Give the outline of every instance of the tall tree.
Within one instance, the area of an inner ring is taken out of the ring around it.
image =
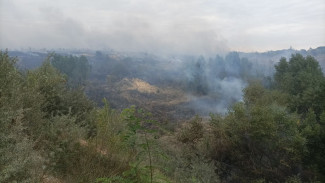
[[[304,161],[305,166],[314,167],[314,172],[318,172],[319,179],[324,181],[325,170],[323,167],[325,160],[325,136],[324,134],[325,126],[322,122],[325,109],[325,78],[317,61],[311,56],[304,57],[299,54],[293,54],[288,63],[285,58],[282,58],[279,63],[275,66],[276,72],[274,76],[276,88],[283,92],[288,94],[288,106],[291,111],[295,111],[299,114],[301,114],[301,118],[299,122],[299,129],[308,142],[306,143],[308,150],[305,154]]]
[[[318,120],[320,115],[325,108],[325,97],[320,97],[325,94],[325,89],[324,85],[325,79],[318,62],[314,58],[310,56],[304,57],[299,54],[293,54],[288,63],[285,58],[281,58],[280,62],[275,66],[276,72],[274,76],[276,88],[291,95],[290,100],[289,106],[292,111],[296,111],[300,114],[306,115],[310,108],[314,110]]]

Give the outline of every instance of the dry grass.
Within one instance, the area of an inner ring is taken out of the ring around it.
[[[131,105],[135,105],[153,113],[155,116],[159,117],[159,121],[171,121],[184,120],[184,117],[190,118],[193,114],[191,110],[185,107],[188,102],[191,99],[187,97],[182,89],[176,86],[172,86],[162,87],[155,85],[149,83],[141,79],[137,78],[123,78],[122,80],[113,82],[108,84],[105,88],[106,97],[113,107],[122,109],[130,106]]]
[[[155,86],[150,84],[147,82],[137,78],[128,79],[130,78],[123,78],[118,84],[117,82],[117,87],[120,88],[121,91],[135,90],[141,93],[148,93],[150,94],[155,93],[155,94],[159,92],[159,88]]]

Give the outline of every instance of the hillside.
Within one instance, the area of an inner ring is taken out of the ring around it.
[[[275,74],[268,78],[252,71],[253,67],[248,59],[240,58],[238,53],[229,53],[225,58],[219,57],[207,61],[202,57],[180,66],[191,75],[171,75],[176,79],[170,81],[153,77],[145,81],[146,73],[128,72],[136,67],[141,70],[141,66],[146,60],[119,59],[109,60],[109,64],[91,68],[96,70],[111,66],[103,71],[116,72],[116,68],[125,71],[126,75],[115,75],[99,72],[92,76],[86,57],[54,54],[45,60],[41,66],[33,70],[17,70],[16,59],[9,56],[7,52],[0,52],[0,182],[17,182],[68,183],[72,182],[123,183],[145,183],[160,182],[164,183],[243,182],[305,182],[324,181],[325,98],[325,77],[315,57],[293,54],[289,60],[282,58],[275,66]],[[109,96],[101,100],[102,106],[98,107],[84,93],[91,97]],[[172,70],[167,70],[148,64],[159,74],[171,74]],[[204,113],[211,110],[216,111],[208,115],[199,116],[197,111]],[[230,104],[226,112],[218,114],[226,104]],[[131,67],[120,67],[121,65],[139,62]],[[99,75],[106,75],[106,80],[102,79]],[[138,106],[128,106],[134,103]]]
[[[145,53],[134,53],[107,51],[78,50],[24,51],[9,51],[9,55],[16,56],[19,60],[19,67],[23,69],[30,69],[37,68],[46,57],[48,52],[56,52],[62,55],[86,56],[91,66],[91,70],[88,81],[84,85],[86,93],[90,98],[96,102],[98,106],[103,106],[102,99],[107,98],[113,108],[121,110],[132,105],[139,106],[159,115],[164,120],[171,120],[190,119],[193,115],[198,114],[205,116],[211,112],[224,114],[233,103],[242,100],[242,89],[251,81],[255,79],[263,79],[265,85],[269,85],[268,76],[272,76],[274,72],[274,65],[283,57],[289,58],[293,53],[299,53],[305,56],[310,55],[316,58],[320,64],[324,73],[325,63],[325,50],[323,46],[315,49],[303,50],[288,49],[261,53],[250,53],[236,52],[230,53],[223,57],[207,58],[195,56],[175,56],[165,57],[153,55]]]

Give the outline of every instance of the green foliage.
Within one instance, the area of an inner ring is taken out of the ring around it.
[[[172,177],[175,182],[182,182],[186,183],[190,182],[194,183],[203,182],[220,182],[217,172],[217,168],[215,163],[207,154],[207,139],[211,134],[204,124],[199,116],[197,116],[189,122],[182,125],[174,134],[170,134],[170,136],[164,137],[160,140],[160,146],[164,150],[164,154],[169,158],[166,160],[164,159],[158,162],[164,167],[164,173],[170,177]]]
[[[263,85],[259,82],[252,82],[243,90],[244,100],[245,104],[249,106],[259,105],[260,106],[265,106],[270,105],[275,103],[280,105],[282,106],[286,106],[288,102],[288,94],[285,93],[280,91],[274,90],[268,90],[262,86]]]
[[[311,108],[306,115],[304,119],[302,119],[299,126],[301,132],[307,140],[307,148],[308,148],[304,155],[304,163],[307,169],[311,170],[316,178],[320,180],[324,180],[324,175],[325,171],[323,167],[323,165],[325,162],[324,154],[325,150],[325,135],[324,130],[325,132],[325,126],[321,122],[317,122],[317,119],[315,114],[313,110]],[[322,116],[321,114],[321,118],[322,120]]]
[[[97,111],[96,128],[96,135],[92,140],[92,142],[96,144],[96,146],[104,149],[109,149],[111,153],[112,151],[114,154],[116,149],[117,153],[123,153],[121,152],[117,152],[121,149],[126,148],[123,143],[123,136],[125,129],[126,125],[123,120],[123,119],[120,114],[116,111],[111,109],[106,99],[103,100],[105,106],[101,109]]]
[[[153,182],[154,175],[153,158],[153,149],[152,149],[154,141],[150,134],[154,133],[155,131],[152,125],[154,125],[154,121],[150,119],[151,114],[141,109],[136,109],[133,105],[131,108],[125,109],[122,113],[127,123],[128,128],[128,132],[124,138],[130,144],[133,149],[137,151],[136,159],[137,158],[136,164],[140,164],[146,160],[148,161],[148,165],[144,165],[144,170],[148,169],[150,171],[147,173],[139,175],[139,182],[143,182],[143,176],[146,177],[147,182]],[[132,172],[129,176],[135,176]],[[136,139],[140,137],[143,139]],[[143,154],[145,155],[143,158]],[[128,176],[128,174],[125,175]],[[135,179],[136,181],[136,175]]]
[[[46,125],[43,129],[46,133],[43,138],[46,139],[44,143],[46,149],[49,151],[48,156],[48,170],[56,173],[62,176],[66,176],[74,168],[73,161],[76,158],[74,153],[75,149],[75,144],[77,144],[80,139],[84,137],[84,130],[77,126],[75,122],[76,118],[72,116],[66,115],[64,116],[56,116],[50,119],[50,123]]]
[[[44,177],[54,176],[63,181],[70,182],[130,183],[175,182],[297,182],[324,180],[325,125],[324,78],[316,61],[311,57],[304,58],[300,55],[293,55],[289,62],[282,58],[276,67],[275,84],[278,90],[268,90],[256,82],[252,82],[244,91],[243,102],[236,103],[225,116],[211,114],[210,122],[204,121],[204,118],[196,117],[173,132],[166,131],[162,132],[150,113],[132,106],[120,112],[112,110],[105,98],[103,108],[95,108],[82,91],[66,87],[74,76],[78,82],[86,78],[75,73],[68,63],[73,62],[83,65],[87,65],[85,58],[53,55],[51,62],[47,60],[40,68],[22,73],[16,69],[16,59],[10,58],[6,52],[0,52],[0,182],[42,182]],[[227,60],[239,61],[236,55],[230,55]],[[69,77],[70,81],[56,69],[58,68]],[[197,79],[205,80],[203,75],[196,75]],[[87,67],[80,67],[78,71],[86,71]],[[199,72],[201,65],[196,65]],[[242,70],[250,70],[249,66]]]
[[[138,166],[138,164],[130,164],[130,169],[129,169],[126,171],[120,176],[114,176],[107,178],[100,178],[96,179],[96,183],[147,183],[151,182],[150,173],[150,169],[149,169],[146,167]],[[158,172],[157,172],[154,177],[154,181],[152,182],[160,183],[165,182],[169,183],[170,182],[167,177],[166,177]]]
[[[0,51],[0,66],[1,64],[0,71],[0,104],[1,106],[5,104],[4,100],[12,100],[13,95],[18,91],[17,90],[16,86],[20,86],[19,85],[22,80],[22,78],[20,74],[15,67],[15,65],[17,61],[15,58],[11,58],[9,57],[7,52],[4,52]],[[13,101],[5,101],[8,102],[15,102]]]
[[[131,163],[129,169],[123,172],[121,176],[113,176],[109,178],[100,178],[95,181],[98,183],[140,183],[147,183],[151,182],[150,172],[151,170],[147,167],[142,167],[141,165],[140,167],[138,163]]]
[[[324,109],[325,98],[320,96],[324,96],[324,90],[325,92],[324,83],[325,79],[322,72],[318,62],[314,58],[310,56],[304,57],[300,54],[296,54],[291,57],[288,63],[285,58],[282,58],[279,63],[275,66],[276,72],[274,76],[275,84],[278,89],[287,93],[290,95],[290,101],[289,106],[292,111],[296,111],[300,114],[306,114],[311,107],[315,112],[317,117],[318,117]]]
[[[299,54],[291,56],[289,63],[283,57],[280,61],[279,64],[275,66],[276,71],[274,76],[276,88],[288,94],[288,102],[287,106],[293,111],[295,111],[302,116],[301,117],[299,125],[299,129],[304,137],[307,139],[307,150],[304,156],[304,164],[307,169],[312,169],[312,172],[318,172],[315,176],[321,180],[325,180],[323,175],[325,174],[324,168],[322,168],[325,161],[324,156],[325,158],[325,144],[324,136],[321,132],[324,127],[321,121],[321,116],[325,109],[325,78],[317,61],[311,56],[304,57]]]
[[[295,169],[300,165],[305,144],[305,138],[299,131],[297,123],[299,120],[296,115],[288,114],[285,107],[278,105],[275,100],[270,100],[275,94],[267,91],[260,86],[255,84],[245,90],[245,95],[244,99],[245,103],[238,103],[230,110],[228,115],[224,117],[220,117],[212,115],[211,122],[212,131],[213,136],[210,140],[211,151],[210,156],[223,165],[228,164],[228,168],[221,170],[220,174],[222,178],[230,178],[239,181],[247,181],[255,179],[262,178],[268,181],[282,181],[286,179],[286,176],[295,174]]]
[[[203,137],[203,126],[201,122],[203,120],[197,116],[193,120],[189,122],[188,126],[185,126],[180,132],[178,136],[178,140],[182,142],[183,143],[188,143],[193,144],[199,140]]]
[[[196,153],[193,153],[188,160],[181,157],[177,160],[174,162],[173,166],[177,165],[173,175],[174,176],[176,181],[178,182],[187,183],[217,183],[221,181],[216,173],[217,168],[214,164],[214,162],[201,156],[193,155]]]
[[[27,94],[23,87],[24,78],[15,67],[16,59],[9,57],[7,52],[0,52],[0,140],[0,182],[34,182],[39,181],[43,172],[42,168],[42,164],[44,161],[39,152],[35,151],[32,147],[36,144],[31,140],[26,132],[28,130],[25,124],[27,121],[25,113],[30,110],[24,107],[23,102],[28,95]]]
[[[121,131],[118,137],[122,137],[124,146],[128,152],[132,153],[132,158],[129,162],[129,167],[122,173],[105,178],[101,178],[97,179],[97,182],[119,182],[123,183],[126,182],[130,183],[163,182],[168,182],[166,177],[159,171],[159,167],[155,164],[157,158],[162,156],[160,152],[156,146],[155,139],[156,130],[157,126],[155,126],[156,122],[151,119],[151,114],[141,109],[138,109],[134,106],[123,110],[121,114],[126,127],[125,131]]]
[[[0,143],[0,182],[35,182],[39,181],[43,172],[42,165],[44,163],[44,159],[39,152],[35,151],[32,147],[36,144],[29,139],[27,135],[24,132],[25,128],[22,123],[23,122],[22,117],[23,117],[22,113],[15,115],[6,115],[1,109],[0,114],[0,122],[1,120],[0,135],[1,140]],[[10,126],[3,126],[7,123]],[[11,122],[14,118],[14,123]]]
[[[47,115],[46,117],[54,116],[59,114],[66,107],[62,105],[62,97],[65,91],[65,79],[56,69],[52,67],[48,61],[44,62],[42,66],[36,70],[30,71],[27,73],[26,80],[26,84],[29,89],[28,93],[34,93],[39,94],[38,97],[41,102],[42,100],[41,108],[43,112]]]
[[[22,74],[15,67],[15,59],[9,57],[7,53],[0,52],[1,63],[0,88],[0,123],[1,121],[0,134],[1,138],[0,149],[1,156],[0,177],[1,182],[40,182],[43,175],[51,174],[55,174],[63,177],[70,173],[74,166],[75,160],[79,156],[75,148],[79,141],[90,128],[86,124],[91,124],[90,119],[90,115],[93,108],[91,102],[83,95],[77,92],[68,90],[66,86],[65,78],[47,61],[38,69]]]
[[[79,86],[84,85],[87,78],[90,73],[91,67],[88,62],[87,58],[84,56],[77,57],[72,55],[68,56],[64,56],[57,54],[53,54],[51,60],[51,64],[56,68],[62,73],[68,76],[68,82],[70,86],[75,87]]]

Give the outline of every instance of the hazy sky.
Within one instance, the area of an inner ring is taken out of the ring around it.
[[[228,50],[251,51],[260,51],[282,49],[292,47],[297,49],[321,46],[325,46],[325,0],[204,0],[0,0],[0,48],[57,48],[81,48],[102,49],[109,48],[122,51],[139,51],[169,53],[178,53],[211,54]]]

